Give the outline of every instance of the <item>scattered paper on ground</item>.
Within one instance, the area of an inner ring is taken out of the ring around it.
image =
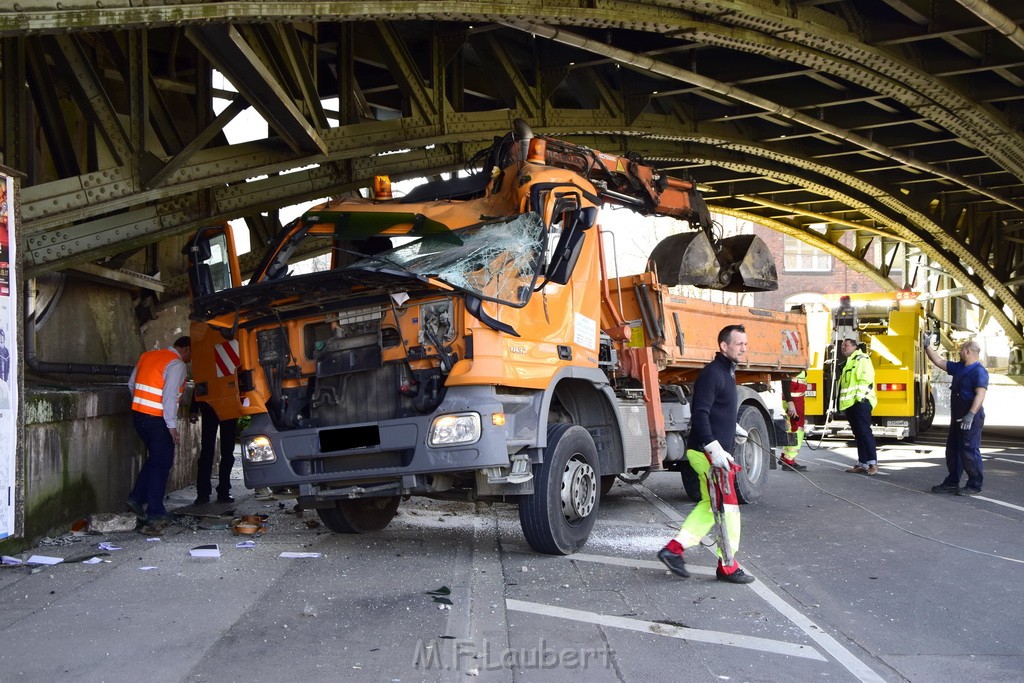
[[[318,558],[322,555],[318,552],[295,552],[285,551],[280,553],[279,557],[286,558]]]
[[[63,562],[63,558],[40,555],[33,555],[26,561],[29,564],[54,565]]]
[[[98,548],[102,550],[113,551],[123,549],[120,547],[116,546],[109,542],[102,542],[98,544]]]
[[[216,558],[222,556],[218,544],[209,544],[195,547],[190,550],[190,555],[193,557],[199,557]]]

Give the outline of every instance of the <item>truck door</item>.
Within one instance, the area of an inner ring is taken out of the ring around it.
[[[241,281],[231,228],[227,223],[200,229],[186,247],[186,255],[188,259],[188,271],[191,294],[193,299],[210,295],[228,288],[240,286]]]
[[[240,417],[243,406],[239,395],[238,372],[242,350],[234,333],[233,320],[230,315],[208,320],[196,320],[194,315],[190,330],[192,345],[192,372],[195,384],[193,399],[211,404],[221,420]],[[200,229],[185,248],[188,264],[189,284],[193,302],[241,285],[241,276],[230,226],[226,223]]]

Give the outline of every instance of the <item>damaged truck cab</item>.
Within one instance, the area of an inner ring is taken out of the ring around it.
[[[228,225],[201,229],[188,247],[192,308],[193,367],[197,399],[209,402],[222,420],[249,414],[253,420],[241,438],[246,487],[288,487],[335,532],[361,533],[384,528],[395,515],[402,497],[414,495],[517,502],[525,536],[537,551],[564,555],[580,549],[591,531],[602,494],[618,476],[680,466],[679,439],[688,427],[687,384],[718,347],[695,343],[706,326],[748,321],[763,328],[770,351],[752,370],[760,382],[795,374],[807,363],[800,318],[727,306],[715,311],[670,306],[668,288],[657,281],[656,266],[643,275],[608,281],[597,219],[601,204],[610,201],[695,222],[705,217],[694,185],[660,178],[648,166],[532,134],[524,127],[495,142],[480,174],[419,186],[402,199],[392,199],[383,182],[374,198],[341,198],[313,208],[285,228],[244,285]],[[757,466],[766,471],[777,435],[765,405],[752,390],[747,402],[757,405]],[[743,274],[715,266],[716,251],[707,237],[693,243],[709,251],[716,287],[727,288]],[[681,258],[663,255],[659,261],[679,280]],[[791,352],[785,352],[783,326],[795,337]],[[747,493],[759,496],[762,472]],[[658,375],[666,371],[677,379],[665,384]],[[683,325],[695,326],[689,341]]]

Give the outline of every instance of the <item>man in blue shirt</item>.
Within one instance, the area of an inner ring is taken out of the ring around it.
[[[976,341],[963,342],[959,350],[960,361],[946,361],[928,342],[928,335],[924,335],[922,342],[929,360],[951,376],[950,426],[946,447],[946,460],[948,475],[942,483],[931,488],[934,493],[948,492],[963,496],[973,496],[982,493],[983,477],[983,467],[980,451],[981,433],[985,416],[982,405],[986,395],[989,381],[988,372],[979,361],[980,348]],[[968,476],[965,486],[959,489],[960,477],[965,470]]]

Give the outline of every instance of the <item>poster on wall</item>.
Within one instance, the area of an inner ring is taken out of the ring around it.
[[[17,347],[15,334],[16,308],[12,299],[12,291],[16,291],[14,267],[15,232],[14,217],[14,179],[0,172],[0,539],[11,536],[15,530],[16,443],[17,431],[17,366],[16,359]]]

